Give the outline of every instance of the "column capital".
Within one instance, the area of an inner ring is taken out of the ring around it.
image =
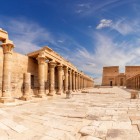
[[[38,60],[38,64],[44,64],[46,60],[45,55],[45,53],[44,52],[40,52],[37,58],[36,59]]]
[[[76,71],[72,70],[72,73],[75,74],[75,72]]]
[[[14,48],[14,44],[12,43],[3,43],[0,45],[3,49],[3,53],[5,54],[8,53],[12,54],[13,48]]]
[[[60,65],[57,65],[57,69],[60,70],[62,70],[63,65],[62,64],[58,64]]]
[[[77,74],[79,73],[75,72],[76,77],[79,75]]]
[[[57,64],[53,61],[50,61],[49,63],[49,67],[54,68],[56,65]]]
[[[67,70],[71,73],[72,73],[72,70],[70,69]]]
[[[64,70],[68,70],[68,67],[66,66],[63,67]]]

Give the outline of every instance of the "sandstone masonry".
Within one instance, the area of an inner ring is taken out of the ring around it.
[[[71,93],[73,91],[77,91],[86,88],[93,87],[93,79],[77,69],[76,67],[57,53],[47,46],[42,48],[41,49],[31,53],[24,55],[14,52],[13,53],[14,46],[13,42],[8,38],[8,33],[0,28],[0,41],[2,42],[0,50],[0,102],[13,102],[15,98],[19,98],[25,100],[29,100],[33,96],[40,97],[40,98],[44,97],[48,95],[52,96],[56,94],[60,95],[67,92]]]
[[[108,67],[103,67],[102,83],[103,86],[126,86],[127,88],[136,89],[140,89],[140,66],[125,66],[125,73],[119,73],[119,66],[110,66]]]

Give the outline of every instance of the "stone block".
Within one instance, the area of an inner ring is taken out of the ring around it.
[[[134,90],[131,90],[131,99],[138,99],[139,97],[138,91]]]

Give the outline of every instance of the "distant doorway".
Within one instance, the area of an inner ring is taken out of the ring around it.
[[[110,81],[110,86],[112,86],[112,81]]]
[[[121,78],[120,81],[120,86],[123,86],[123,78]]]

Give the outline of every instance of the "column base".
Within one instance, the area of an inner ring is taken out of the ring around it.
[[[61,95],[62,93],[62,91],[59,91],[55,93],[58,95]]]
[[[15,99],[6,97],[1,97],[0,99],[0,103],[10,103],[15,102]]]
[[[71,97],[71,92],[73,91],[70,90],[66,92],[66,99],[70,99]]]
[[[29,96],[23,96],[18,99],[26,101],[33,99]]]
[[[63,94],[64,93],[65,95],[68,90],[64,90]]]
[[[35,97],[41,98],[45,98],[47,96],[44,94],[39,94]]]
[[[54,94],[54,92],[50,92],[46,95],[51,96],[55,95]]]

